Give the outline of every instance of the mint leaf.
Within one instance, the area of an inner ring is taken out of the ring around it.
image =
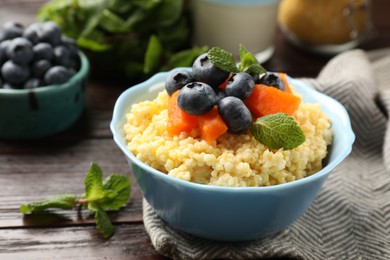
[[[106,212],[101,209],[98,209],[95,213],[96,226],[99,231],[103,236],[105,238],[112,236],[115,230],[115,229],[110,220]]]
[[[103,184],[102,179],[103,173],[100,167],[96,163],[92,162],[90,166],[89,172],[88,172],[84,182],[85,184],[85,192],[84,196],[87,200],[92,201],[102,198],[104,194],[103,188]]]
[[[30,203],[21,205],[20,208],[20,212],[25,214],[28,213],[32,213],[41,212],[45,210],[50,208],[67,209],[71,209],[75,207],[76,203],[77,195],[65,194],[49,198],[45,200]]]
[[[299,146],[305,141],[305,136],[301,129],[292,117],[286,114],[282,113],[278,113],[265,116],[259,118],[252,124],[251,131],[257,141],[271,148],[278,149],[282,148],[286,150],[289,150]]]
[[[260,64],[254,55],[250,52],[241,44],[240,45],[240,50],[239,48],[240,58],[241,63],[240,61],[239,69],[241,72],[245,72],[250,74],[253,75],[257,75],[264,74],[267,72]]]
[[[106,238],[110,237],[114,232],[114,228],[104,210],[117,210],[126,204],[129,198],[131,189],[131,183],[129,177],[125,175],[114,174],[108,177],[103,182],[102,179],[103,173],[100,167],[96,163],[92,162],[89,170],[85,178],[85,191],[81,198],[77,199],[77,195],[71,195],[67,194],[54,197],[44,200],[21,205],[20,207],[20,211],[25,214],[27,213],[40,212],[50,208],[71,209],[82,205],[87,209],[95,212],[96,225],[101,234]],[[79,211],[82,207],[77,207]]]
[[[145,74],[148,74],[155,70],[160,66],[162,53],[163,53],[163,48],[161,44],[159,39],[154,35],[152,35],[149,40],[145,55],[145,60],[143,69]]]
[[[104,191],[105,189],[107,199],[99,205],[105,210],[117,210],[128,202],[129,196],[130,196],[131,186],[130,178],[128,176],[124,175],[113,174],[104,180],[103,185]]]
[[[203,53],[207,51],[207,47],[202,47],[200,48],[196,48],[180,51],[176,53],[172,54],[167,63],[167,66],[163,66],[161,70],[169,70],[178,67],[185,67],[193,63],[194,60]]]
[[[222,49],[217,47],[212,47],[208,52],[208,57],[213,64],[220,69],[227,72],[238,72],[238,67],[237,69],[236,63],[232,54],[232,53],[226,51]]]

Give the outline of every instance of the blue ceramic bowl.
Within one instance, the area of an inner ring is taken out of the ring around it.
[[[64,84],[58,85],[47,86],[30,90],[26,89],[0,89],[0,138],[9,139],[31,139],[44,137],[61,131],[67,128],[75,122],[80,116],[84,107],[84,100],[85,86],[89,70],[89,63],[85,55],[80,52],[81,66],[78,72]]]
[[[205,185],[188,182],[167,175],[145,164],[139,160],[127,149],[124,134],[123,126],[125,122],[125,115],[129,110],[132,104],[145,100],[152,100],[164,87],[164,81],[169,73],[159,73],[142,83],[130,88],[121,94],[115,105],[112,121],[110,125],[114,140],[124,154],[130,165],[145,198],[159,216],[173,227],[196,236],[210,239],[230,241],[248,240],[257,239],[285,229],[307,210],[330,173],[350,153],[355,136],[351,129],[350,119],[344,107],[337,101],[316,91],[301,81],[289,79],[299,93],[303,94],[305,102],[313,102],[320,103],[323,111],[331,118],[334,135],[334,139],[329,152],[328,161],[322,170],[306,178],[283,184],[265,187],[225,187]]]

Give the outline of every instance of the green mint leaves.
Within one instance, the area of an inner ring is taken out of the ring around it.
[[[260,64],[254,55],[247,50],[242,44],[240,44],[240,48],[239,50],[241,63],[240,61],[239,69],[241,72],[245,72],[250,74],[253,75],[259,75],[264,74],[267,72]]]
[[[208,52],[208,56],[211,62],[217,67],[222,70],[229,72],[244,72],[248,73],[252,75],[261,75],[266,73],[266,71],[261,65],[253,54],[248,51],[241,43],[239,48],[240,56],[240,63],[237,68],[236,62],[232,54],[232,53],[226,51],[220,48],[216,47],[211,48]]]
[[[214,47],[209,50],[207,55],[211,62],[217,67],[222,70],[229,72],[238,72],[238,68],[237,68],[235,60],[232,54],[232,53],[226,51],[222,49],[217,47]]]
[[[103,173],[100,167],[96,163],[92,163],[84,181],[85,187],[85,193],[80,198],[76,195],[67,194],[49,198],[45,200],[25,204],[20,206],[20,211],[25,214],[41,212],[46,210],[55,208],[60,209],[72,209],[81,205],[95,213],[96,225],[100,233],[106,238],[110,237],[114,232],[114,227],[105,211],[110,210],[118,210],[126,204],[129,198],[131,189],[131,183],[129,177],[125,175],[114,174],[103,180]]]
[[[25,214],[27,213],[31,213],[40,212],[50,208],[67,209],[72,209],[76,206],[77,202],[77,197],[76,195],[68,194],[63,194],[65,195],[54,196],[56,197],[51,197],[45,200],[41,201],[34,202],[20,206],[20,211]]]
[[[265,145],[271,148],[278,149],[282,148],[286,150],[289,150],[299,146],[305,141],[305,136],[301,129],[292,117],[286,114],[282,113],[278,113],[265,116],[259,118],[252,124],[251,131],[256,140]]]

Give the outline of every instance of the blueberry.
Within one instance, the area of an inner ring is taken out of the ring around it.
[[[68,81],[68,80],[71,76],[71,74],[65,67],[61,66],[54,66],[47,71],[44,76],[44,81],[46,85],[49,85],[62,84]]]
[[[57,65],[61,65],[65,67],[68,67],[70,63],[71,57],[69,50],[64,46],[62,45],[58,45],[60,46],[56,46],[53,51],[53,59],[55,64]]]
[[[25,38],[19,37],[18,38],[14,38],[9,44],[7,50],[7,55],[10,59],[16,63],[22,64],[26,64],[30,62],[33,58],[34,55],[31,42]]]
[[[33,76],[39,78],[43,78],[43,77],[48,70],[52,67],[52,64],[47,60],[38,60],[33,63],[31,69]]]
[[[49,43],[53,46],[54,46],[58,45],[61,41],[61,31],[57,24],[53,22],[49,21],[42,24],[38,35],[40,43],[41,42],[45,42]]]
[[[228,127],[228,131],[234,133],[242,133],[248,129],[252,122],[252,117],[250,112],[241,99],[231,96],[229,96],[224,98],[218,102],[218,110],[221,117],[224,121]]]
[[[169,74],[165,82],[165,88],[169,95],[171,96],[173,93],[182,88],[189,83],[194,82],[193,77],[191,72],[184,70],[180,71],[174,71]]]
[[[6,40],[0,43],[0,64],[1,64],[7,60],[8,59],[7,50],[9,45],[11,41],[12,40]]]
[[[205,83],[201,82],[193,82],[184,86],[181,90],[178,96],[178,100],[177,101],[180,108],[186,112],[190,114],[196,115],[200,115],[205,113],[211,110],[215,104],[216,96],[213,88]]]
[[[78,71],[80,69],[81,63],[79,58],[78,56],[70,60],[69,66],[68,67],[69,69],[73,69],[74,71]]]
[[[6,53],[1,47],[0,49],[0,65],[7,59],[6,54]]]
[[[25,82],[24,87],[26,89],[32,89],[37,88],[41,86],[42,86],[41,82],[42,81],[36,78],[31,78]]]
[[[68,49],[70,53],[72,58],[78,56],[78,48],[74,39],[63,36],[62,39],[62,45],[63,45]]]
[[[40,60],[42,59],[50,61],[53,57],[53,50],[52,46],[48,43],[41,42],[43,43],[37,43],[34,47],[33,45],[34,60]]]
[[[250,74],[241,72],[235,74],[231,77],[227,83],[226,88],[226,92],[228,96],[234,96],[243,100],[250,96],[252,94],[255,83],[252,76]]]
[[[0,30],[0,42],[7,40],[6,37],[5,33],[4,32]]]
[[[40,24],[38,23],[33,23],[25,29],[22,36],[27,39],[33,44],[37,44],[39,41],[39,36]]]
[[[20,23],[12,22],[7,22],[3,25],[2,36],[2,40],[11,39],[17,38],[22,36],[24,28]]]
[[[25,82],[29,77],[30,73],[29,68],[26,66],[15,63],[13,61],[9,60],[2,65],[1,72],[2,78],[9,83],[13,85],[21,84]]]
[[[207,53],[205,53],[201,55],[194,61],[192,68],[192,72],[195,80],[201,82],[203,82],[213,87],[217,87],[223,83],[228,77],[230,73],[222,70],[215,66],[210,60],[207,55]]]
[[[216,95],[216,104],[222,99],[226,97],[227,97],[227,93],[226,93],[225,89],[219,88],[214,88],[214,91]]]
[[[259,79],[259,84],[261,84],[277,88],[278,89],[284,91],[285,89],[285,85],[283,80],[278,76],[273,73],[271,73],[267,72],[266,75],[265,75]]]
[[[8,82],[5,82],[2,87],[4,88],[2,89],[21,89],[20,85],[18,84],[12,84]]]
[[[70,75],[70,77],[72,77],[78,72],[72,68],[68,68],[68,71]]]

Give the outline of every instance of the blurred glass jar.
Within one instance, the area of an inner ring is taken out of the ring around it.
[[[256,53],[256,57],[260,62],[264,62],[270,58],[274,51],[274,38],[277,27],[277,17],[279,0],[193,0],[194,35],[195,44],[200,46],[219,47],[231,52],[237,58],[239,55],[239,43],[243,44],[251,53]]]
[[[281,29],[288,40],[295,45],[309,51],[326,54],[335,54],[355,47],[372,37],[374,32],[374,28],[371,15],[371,0],[282,0],[279,7],[278,16],[278,22]]]

